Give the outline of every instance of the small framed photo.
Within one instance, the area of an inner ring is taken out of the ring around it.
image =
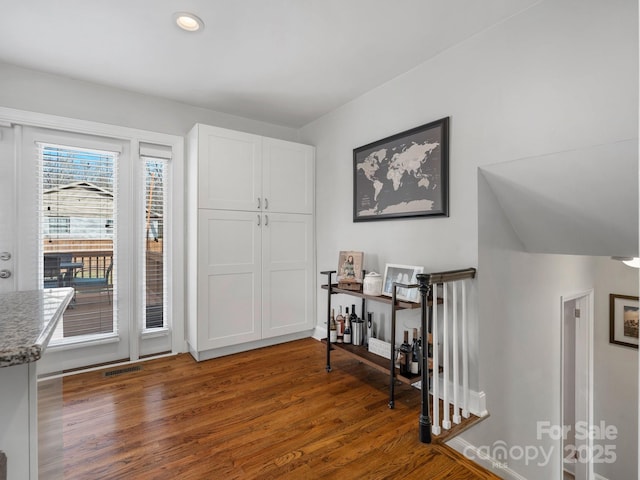
[[[626,346],[638,349],[639,341],[639,296],[633,296],[610,294],[610,343]]]
[[[420,266],[413,266],[393,264],[386,264],[385,269],[383,289],[383,295],[392,296],[393,284],[395,282],[406,284],[413,284],[417,283],[417,274],[423,273],[424,268]],[[410,289],[398,287],[396,294],[397,299],[416,303],[419,299],[419,290],[416,288]]]
[[[338,273],[337,277],[338,283],[357,283],[362,284],[363,280],[363,261],[364,253],[357,251],[340,251],[338,266]]]

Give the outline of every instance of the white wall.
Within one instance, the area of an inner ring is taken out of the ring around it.
[[[370,267],[380,268],[387,261],[424,264],[429,270],[472,265],[477,263],[476,166],[637,137],[637,25],[636,2],[629,0],[608,2],[573,0],[544,2],[502,24],[480,34],[301,129],[301,139],[317,146],[317,187],[318,263],[321,268],[332,267],[337,261],[338,249],[356,248],[378,257],[365,262]],[[352,224],[352,149],[369,142],[447,115],[451,116],[451,218]]]
[[[365,268],[380,271],[386,262],[424,265],[429,272],[477,265],[477,208],[476,166],[637,137],[638,76],[637,71],[637,6],[634,0],[597,1],[561,0],[543,2],[497,26],[479,34],[405,74],[351,102],[301,129],[301,140],[317,146],[317,241],[319,269],[336,268],[338,251],[351,249],[365,251]],[[367,143],[444,116],[451,116],[450,217],[362,223],[352,223],[352,149]],[[318,318],[324,318],[324,302],[320,296],[318,303]]]
[[[479,364],[481,385],[487,396],[487,407],[491,416],[463,435],[464,439],[477,447],[488,447],[492,453],[500,442],[505,442],[508,449],[533,447],[551,453],[550,461],[542,466],[541,456],[532,461],[516,458],[517,454],[506,459],[508,468],[529,479],[560,480],[561,442],[546,435],[538,437],[537,422],[548,422],[552,425],[561,425],[561,297],[577,294],[593,288],[595,280],[595,261],[593,257],[526,253],[484,177],[479,175],[479,252],[480,342]]]
[[[302,128],[300,140],[317,146],[317,263],[320,270],[336,268],[339,250],[364,250],[366,269],[381,271],[387,262],[424,265],[429,272],[479,265],[478,284],[489,282],[487,287],[495,296],[485,297],[486,291],[479,292],[480,318],[473,327],[479,339],[473,359],[482,369],[471,382],[486,392],[490,418],[462,436],[480,446],[499,439],[520,443],[535,440],[535,418],[559,422],[560,406],[559,335],[560,297],[594,287],[593,259],[587,257],[526,254],[516,236],[491,239],[506,245],[487,245],[497,249],[481,260],[478,254],[478,166],[637,138],[638,128],[638,14],[636,1],[548,0],[480,34]],[[450,217],[359,223],[352,223],[352,149],[443,116],[451,116]],[[533,478],[555,478],[546,470],[516,464],[517,471]],[[319,323],[325,319],[326,296],[321,291],[317,301]],[[492,301],[500,317],[491,319],[494,312],[481,307]],[[586,169],[575,172],[574,182],[582,175],[600,175]]]
[[[596,264],[595,315],[594,342],[594,421],[597,425],[601,421],[618,428],[618,437],[613,441],[604,440],[596,442],[602,445],[613,444],[615,448],[617,460],[613,463],[601,463],[595,465],[595,472],[610,480],[619,479],[638,479],[638,429],[638,350],[631,348],[609,343],[609,293],[638,296],[639,285],[638,270],[626,266],[620,262],[606,257],[599,257]]]
[[[94,84],[50,74],[22,68],[4,63],[0,63],[0,106],[17,109],[152,131],[180,135],[185,135],[196,122],[294,141],[297,139],[297,131],[288,127],[284,127],[196,107],[173,101]]]
[[[595,472],[608,479],[637,478],[638,432],[638,350],[609,344],[609,293],[638,296],[638,272],[608,257],[592,257],[525,253],[521,240],[515,233],[484,177],[479,175],[479,238],[480,356],[480,383],[487,396],[490,417],[463,435],[464,440],[477,447],[488,447],[490,453],[498,452],[497,445],[504,441],[508,448],[529,446],[554,450],[549,465],[545,466],[512,458],[507,459],[508,468],[529,479],[559,479],[560,443],[546,436],[538,439],[537,421],[547,421],[554,425],[560,425],[560,297],[594,289],[594,425],[600,426],[602,421],[617,428],[617,438],[613,440],[603,439],[594,444],[613,445],[616,456],[615,462],[603,462],[607,458],[596,450]]]

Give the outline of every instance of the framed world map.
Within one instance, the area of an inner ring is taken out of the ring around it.
[[[449,116],[441,119],[394,135],[353,150],[354,174],[354,199],[353,218],[354,222],[401,218],[431,216],[448,216],[448,188]]]

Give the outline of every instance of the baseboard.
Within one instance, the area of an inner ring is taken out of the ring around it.
[[[482,418],[489,415],[489,413],[486,408],[486,394],[482,391],[469,390],[469,410],[472,414]],[[443,386],[444,380],[442,376],[438,376],[439,384],[439,398],[443,400],[443,394],[444,390]],[[449,401],[452,402],[454,387],[453,382],[449,381],[448,384],[448,391]],[[461,402],[463,398],[462,386],[458,385],[458,400]]]
[[[508,480],[529,480],[503,464],[502,461],[488,455],[486,450],[481,451],[476,447],[462,438],[458,436],[446,442],[447,445],[466,457],[502,478]],[[609,480],[609,479],[594,472],[593,475],[593,480]]]
[[[469,412],[474,415],[482,418],[490,415],[486,408],[486,394],[482,391],[469,390]],[[448,381],[448,401],[452,404],[454,387],[452,381]],[[439,397],[442,401],[444,398],[444,390],[443,385],[444,379],[440,376],[438,377],[439,385]],[[458,400],[461,405],[463,397],[462,387],[458,385]],[[421,382],[416,382],[413,386],[419,389]]]
[[[312,338],[313,338],[319,341],[327,338],[327,333],[326,326],[316,325]]]
[[[506,466],[500,460],[490,457],[483,450],[482,453],[479,449],[460,437],[455,437],[447,442],[446,443],[447,445],[471,460],[502,478],[506,480],[529,480],[526,478]]]
[[[305,331],[276,337],[273,337],[261,340],[208,350],[197,352],[188,343],[189,353],[193,356],[196,361],[202,361],[255,349],[288,342],[310,337],[312,331]]]

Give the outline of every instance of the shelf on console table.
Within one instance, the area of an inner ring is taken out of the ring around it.
[[[378,296],[368,295],[359,290],[350,290],[339,288],[337,284],[331,284],[331,294],[344,294],[349,295],[367,300],[370,300],[390,305],[392,305],[392,298],[388,296]],[[421,308],[421,302],[411,302],[396,300],[396,310],[409,309],[417,309]],[[328,285],[326,284],[321,286],[321,289],[328,290]],[[438,297],[438,304],[443,304],[443,299]],[[432,299],[427,303],[430,307],[432,304]]]
[[[334,349],[338,349],[345,352],[352,357],[365,364],[383,373],[388,374],[390,373],[389,364],[391,360],[373,353],[369,352],[366,346],[359,346],[351,344],[337,343],[332,343],[331,346]],[[421,380],[421,375],[414,375],[410,377],[403,376],[399,373],[399,369],[395,368],[395,378],[401,382],[410,385]]]

